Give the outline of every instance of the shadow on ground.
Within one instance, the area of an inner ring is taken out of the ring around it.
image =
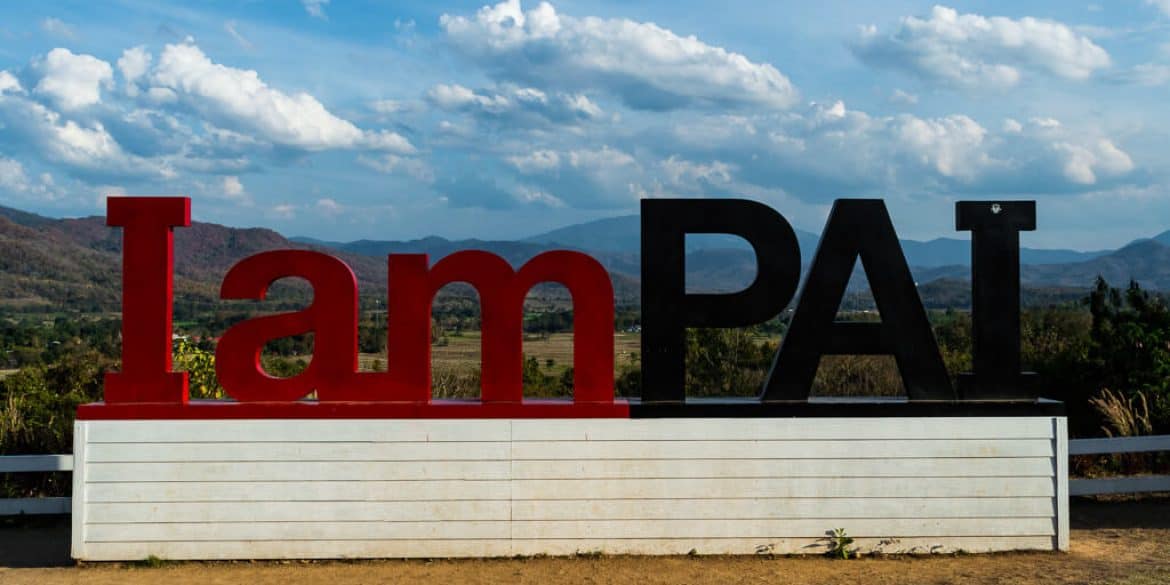
[[[1073,497],[1070,501],[1070,524],[1073,529],[1170,529],[1170,494],[1155,494],[1157,495],[1124,496]]]
[[[52,515],[48,516],[34,516],[0,517],[0,567],[42,567],[65,566],[73,564],[70,553],[71,518],[67,515]]]

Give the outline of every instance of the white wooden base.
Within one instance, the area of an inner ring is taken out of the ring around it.
[[[1068,548],[1065,418],[1007,417],[1002,418],[395,420],[80,421],[76,423],[73,556],[80,560],[296,558],[465,557],[587,553],[638,554],[698,554],[817,553],[827,549],[826,532],[843,527],[863,552],[912,553]]]

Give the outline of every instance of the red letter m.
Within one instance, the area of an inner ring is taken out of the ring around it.
[[[460,282],[470,283],[480,294],[482,319],[482,402],[487,403],[518,403],[522,401],[522,360],[523,304],[528,291],[539,282],[558,282],[569,289],[573,301],[574,357],[574,403],[613,403],[614,322],[613,289],[607,272],[596,260],[582,253],[567,251],[551,251],[537,255],[516,271],[503,259],[494,254],[481,251],[461,251],[445,257],[428,270],[426,254],[390,254],[388,264],[389,373],[395,381],[412,394],[411,399],[421,402],[429,401],[431,389],[431,305],[436,292],[446,284]]]

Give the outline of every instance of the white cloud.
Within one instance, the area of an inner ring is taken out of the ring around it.
[[[175,175],[167,160],[139,157],[126,152],[100,121],[91,121],[83,124],[63,118],[61,114],[29,99],[5,95],[0,97],[0,122],[6,131],[15,134],[19,141],[37,149],[45,159],[68,166],[75,170],[97,175],[147,176],[167,178]]]
[[[1170,17],[1170,0],[1146,0],[1146,4],[1153,6],[1157,8],[1164,14]]]
[[[1053,149],[1064,157],[1062,170],[1065,178],[1074,183],[1085,185],[1095,184],[1098,180],[1098,175],[1112,176],[1127,173],[1134,168],[1131,158],[1109,140],[1102,139],[1088,146],[1059,142],[1052,144]]]
[[[55,186],[51,175],[43,172],[37,180],[33,180],[28,177],[22,164],[18,161],[0,156],[0,191],[26,198],[31,198],[41,200],[50,200],[58,198],[61,194]]]
[[[332,198],[323,198],[317,200],[315,204],[315,209],[321,214],[332,217],[340,214],[343,210],[342,206]]]
[[[673,155],[661,162],[660,167],[668,185],[676,189],[683,188],[683,189],[692,188],[699,183],[726,185],[732,181],[732,173],[735,166],[718,160],[707,163],[698,163],[682,159]]]
[[[525,155],[519,155],[509,156],[506,160],[522,173],[528,174],[552,171],[559,167],[560,163],[560,157],[555,151],[549,150],[537,150]]]
[[[438,84],[427,92],[427,100],[442,110],[464,112],[483,118],[506,120],[510,123],[516,123],[526,115],[536,116],[552,122],[568,123],[598,118],[604,113],[593,101],[583,94],[573,94],[557,93],[550,95],[538,89],[522,87],[506,87],[497,92],[478,92],[457,84]]]
[[[396,174],[400,172],[420,182],[427,183],[433,183],[435,179],[434,171],[428,164],[419,159],[400,156],[393,154],[386,154],[376,158],[364,156],[358,156],[358,162],[367,167],[385,174]]]
[[[412,153],[414,149],[407,139],[391,131],[365,132],[350,122],[330,113],[315,97],[303,92],[289,95],[268,86],[255,71],[238,69],[214,63],[196,46],[191,44],[174,44],[166,46],[150,79],[156,86],[170,90],[217,125],[245,129],[277,145],[311,151],[339,148],[362,148]]]
[[[632,156],[620,150],[611,148],[607,145],[603,145],[602,148],[593,150],[585,149],[571,150],[568,154],[567,160],[569,165],[575,168],[584,169],[599,173],[607,172],[622,167],[637,165],[637,160]]]
[[[250,50],[254,47],[252,43],[238,31],[238,23],[234,20],[229,20],[224,23],[223,28],[236,43],[242,48],[246,50]]]
[[[237,176],[225,176],[222,181],[222,189],[224,197],[231,200],[244,201],[249,199],[248,193],[240,180]]]
[[[303,6],[306,12],[311,16],[322,19],[327,19],[327,16],[324,11],[324,6],[329,4],[330,0],[301,0]]]
[[[874,116],[836,102],[811,105],[806,111],[745,117],[711,116],[683,122],[636,150],[639,162],[656,155],[668,161],[711,161],[694,164],[692,175],[670,171],[688,166],[663,164],[657,168],[662,190],[641,179],[647,193],[697,190],[701,193],[751,193],[753,188],[778,192],[810,202],[823,202],[829,197],[883,197],[898,193],[1004,194],[1074,193],[1126,185],[1137,166],[1124,147],[1092,125],[1062,124],[1054,119],[1040,116],[1025,122],[1008,119],[990,129],[971,116],[960,114],[924,118],[912,115]],[[675,188],[671,177],[678,176],[680,184],[693,186]],[[705,177],[698,172],[705,167],[710,171]]]
[[[935,5],[929,18],[905,17],[894,31],[882,36],[874,26],[863,27],[860,37],[853,45],[854,54],[871,65],[905,70],[927,79],[949,85],[973,88],[985,87],[1004,88],[1016,85],[1024,74],[1043,73],[1071,80],[1085,80],[1096,71],[1111,65],[1108,53],[1086,36],[1078,34],[1060,22],[1029,17],[1016,20],[1004,17],[986,17],[976,14],[960,14],[952,8]]]
[[[374,100],[368,104],[370,109],[374,112],[383,115],[397,114],[406,110],[407,106],[400,101],[389,99]]]
[[[539,204],[554,208],[561,208],[566,206],[565,202],[558,198],[541,189],[528,186],[520,186],[515,193],[517,200],[524,204]]]
[[[34,89],[36,93],[48,96],[63,110],[73,110],[96,104],[101,102],[101,88],[110,86],[113,75],[112,68],[108,63],[90,55],[81,54],[77,55],[64,48],[54,48],[36,65],[42,76]]]
[[[24,93],[23,88],[17,78],[9,72],[5,70],[0,70],[0,95],[10,92],[15,93]]]
[[[1148,87],[1153,87],[1165,85],[1170,82],[1170,65],[1158,63],[1143,63],[1121,72],[1116,75],[1117,80],[1124,83],[1131,83]]]
[[[287,220],[295,219],[297,207],[294,205],[285,203],[276,205],[268,210],[265,215],[272,219]]]
[[[416,150],[410,142],[404,137],[394,132],[387,130],[379,130],[377,131],[364,131],[362,138],[356,146],[373,150],[377,150],[407,154],[412,154]]]
[[[969,117],[961,115],[952,115],[942,118],[926,120],[910,116],[899,116],[894,123],[894,132],[899,145],[908,151],[924,165],[932,167],[940,176],[964,179],[972,179],[989,161],[983,149],[983,142],[988,131]]]
[[[600,89],[613,93],[635,108],[658,110],[673,109],[690,105],[747,106],[777,109],[790,107],[798,101],[798,92],[787,78],[770,64],[752,62],[743,55],[704,43],[693,36],[682,36],[653,24],[624,19],[578,18],[558,14],[552,5],[544,1],[532,10],[524,11],[519,0],[508,0],[482,8],[472,17],[444,14],[439,21],[451,42],[467,55],[486,64],[494,76],[517,80],[536,79],[550,86]]]
[[[72,26],[65,22],[55,17],[47,17],[41,21],[40,26],[42,31],[50,35],[72,40],[76,38],[76,36]]]
[[[152,56],[142,45],[128,49],[124,50],[117,62],[118,68],[124,80],[126,93],[131,96],[138,95],[137,81],[148,71]]]
[[[1048,117],[1033,117],[1029,119],[1029,124],[1041,130],[1053,130],[1061,128],[1062,126],[1061,122],[1056,119]]]
[[[898,104],[909,105],[913,105],[917,104],[919,100],[918,96],[900,89],[895,89],[890,96],[890,101]]]

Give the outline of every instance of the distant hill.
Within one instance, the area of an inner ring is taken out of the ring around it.
[[[0,307],[60,307],[85,311],[119,310],[121,283],[121,231],[107,226],[104,218],[54,219],[0,207]],[[324,248],[291,242],[272,230],[258,228],[240,229],[193,221],[192,227],[175,230],[175,287],[177,299],[207,303],[217,300],[219,285],[230,266],[249,255],[268,250],[294,248],[323,250]],[[369,256],[334,252],[351,266],[365,291],[385,291],[385,263]]]
[[[1026,283],[1079,287],[1090,287],[1099,274],[1116,286],[1124,285],[1131,280],[1137,281],[1144,289],[1170,290],[1170,246],[1155,238],[1134,242],[1118,250],[1084,262],[1027,266],[1022,272],[1022,281]]]
[[[196,221],[190,228],[176,230],[176,299],[202,304],[218,303],[218,286],[229,267],[245,257],[266,250],[291,248],[329,251],[346,261],[354,270],[364,296],[383,296],[386,285],[386,253],[426,253],[433,262],[457,250],[482,249],[498,254],[516,266],[546,250],[571,248],[589,253],[609,270],[619,305],[637,304],[640,292],[640,221],[635,215],[575,225],[517,241],[456,240],[433,237],[404,241],[329,242],[304,238],[289,239],[272,230],[257,228],[240,229]],[[117,310],[120,305],[121,232],[106,226],[104,218],[55,219],[0,206],[0,308],[53,307],[87,311]],[[1081,296],[1099,274],[1119,287],[1133,278],[1146,288],[1170,291],[1170,230],[1149,239],[1140,239],[1116,251],[1082,252],[1067,250],[1023,249],[1021,274],[1025,300],[1044,302]],[[927,306],[965,306],[969,301],[969,243],[963,240],[942,238],[925,242],[905,240],[901,243]],[[688,238],[687,287],[692,291],[727,292],[744,288],[755,278],[755,255],[741,239],[730,237]],[[797,231],[806,263],[816,250],[816,234]],[[868,286],[858,266],[850,285],[851,292],[863,292]],[[297,290],[307,292],[307,287],[281,284],[274,291]]]
[[[525,238],[520,241],[547,244],[557,244],[568,247],[596,251],[639,253],[640,249],[640,216],[630,215],[577,224]],[[968,240],[949,238],[938,238],[930,241],[900,240],[909,265],[917,267],[941,267],[954,265],[969,266],[971,259],[970,244]],[[1023,247],[1021,251],[1021,262],[1027,264],[1047,264],[1085,261],[1107,254],[1109,250],[1085,252],[1063,249],[1038,249]],[[750,246],[742,238],[720,235],[705,235],[700,238],[688,238],[687,252],[703,249],[738,249],[749,250]],[[820,240],[819,234],[795,228],[803,263],[809,264]],[[1165,243],[1170,245],[1170,230],[1156,237],[1166,239]]]
[[[577,224],[522,239],[521,241],[601,252],[640,253],[641,239],[641,220],[639,215],[629,215]],[[687,242],[687,251],[728,249],[751,250],[750,244],[737,236],[717,234],[688,235]],[[819,242],[819,235],[804,230],[794,229],[803,258],[807,262]]]

